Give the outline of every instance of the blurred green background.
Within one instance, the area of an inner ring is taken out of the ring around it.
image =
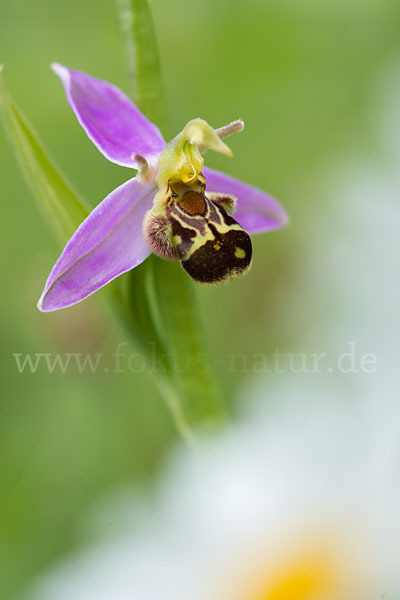
[[[295,347],[310,322],[327,307],[319,303],[317,287],[307,306],[297,306],[293,299],[311,283],[301,277],[307,251],[320,252],[325,232],[315,230],[314,212],[323,211],[328,200],[321,195],[319,183],[328,163],[361,151],[367,155],[376,153],[367,109],[378,71],[400,51],[400,3],[396,0],[204,0],[200,3],[153,0],[154,15],[162,60],[172,133],[178,132],[190,118],[201,116],[217,127],[239,117],[245,120],[246,130],[229,141],[236,155],[231,159],[208,154],[208,164],[269,191],[281,200],[292,219],[289,229],[254,239],[255,259],[250,275],[223,288],[198,290],[208,347],[229,404],[249,373],[233,372],[226,357],[233,352],[247,356]],[[146,373],[112,373],[113,353],[127,339],[103,313],[95,298],[58,314],[42,315],[35,307],[46,277],[59,251],[24,184],[8,148],[4,134],[0,130],[0,154],[2,209],[1,261],[3,286],[0,301],[1,352],[0,451],[0,598],[18,599],[29,580],[53,561],[86,541],[82,521],[83,512],[107,489],[126,484],[148,485],[176,435],[169,415]],[[48,65],[54,60],[129,89],[113,1],[101,0],[71,0],[62,3],[49,0],[0,0],[0,59],[9,91],[33,124],[64,171],[93,206],[131,173],[107,162],[88,141],[67,106],[61,87]],[[64,374],[40,368],[36,373],[18,373],[13,353],[102,353],[111,371],[92,374],[71,368]]]

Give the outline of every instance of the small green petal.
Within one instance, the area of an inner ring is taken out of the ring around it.
[[[168,143],[160,155],[158,166],[158,186],[162,190],[168,182],[181,181],[186,184],[195,181],[201,173],[204,165],[204,160],[201,153],[209,149],[232,157],[232,152],[229,147],[225,144],[214,129],[205,121],[201,119],[194,119],[189,122],[180,134],[179,134]]]

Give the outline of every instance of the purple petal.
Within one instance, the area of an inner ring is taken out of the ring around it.
[[[82,72],[68,69],[54,62],[51,67],[59,77],[64,87],[70,106],[78,120],[90,139],[108,160],[123,166],[134,167],[132,153],[143,155],[147,159],[157,156],[165,145],[165,141],[157,127],[146,118],[125,94],[121,90],[107,82],[92,77]]]
[[[240,181],[220,172],[205,167],[204,172],[206,179],[207,190],[211,192],[218,192],[234,195],[237,199],[237,205],[234,217],[247,232],[253,234],[266,232],[284,227],[288,222],[288,218],[282,206],[271,196],[259,189]]]
[[[142,224],[145,213],[151,208],[155,190],[153,184],[143,184],[135,178],[123,184],[108,195],[90,214],[82,223],[69,241],[50,274],[38,304],[39,309],[46,312],[68,307],[84,299],[119,275],[137,266],[150,254],[150,250],[143,237]]]

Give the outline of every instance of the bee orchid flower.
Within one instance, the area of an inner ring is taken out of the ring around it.
[[[148,120],[122,91],[109,83],[54,63],[53,69],[62,82],[70,107],[90,139],[108,160],[119,165],[136,169],[138,174],[115,189],[86,218],[68,242],[50,274],[38,304],[40,311],[51,311],[71,306],[84,299],[120,275],[142,263],[152,252],[164,258],[178,260],[187,273],[196,281],[205,284],[217,284],[245,273],[251,265],[252,249],[249,234],[266,232],[283,227],[288,222],[285,212],[276,200],[262,191],[222,173],[204,167],[203,152],[209,149],[228,155],[233,154],[221,139],[243,128],[243,121],[236,121],[216,130],[201,119],[191,120],[179,134],[167,144],[156,126]]]

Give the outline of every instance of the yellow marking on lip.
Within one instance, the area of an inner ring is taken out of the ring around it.
[[[236,247],[235,250],[234,254],[236,258],[240,259],[244,259],[246,257],[246,253],[245,250],[239,247]]]
[[[215,242],[213,243],[215,251],[219,251],[222,246],[222,240],[216,240],[215,234],[209,227],[205,227],[205,232],[203,233],[186,223],[178,212],[174,210],[173,217],[185,229],[189,229],[196,234],[195,235],[191,243],[191,247],[186,249],[184,253],[184,259],[188,260],[198,249],[209,241]],[[229,225],[224,222],[221,209],[216,205],[213,210],[222,218],[220,223],[211,222],[213,226],[221,236],[223,236],[232,230],[237,231],[243,231],[243,229],[238,223],[230,224]],[[182,238],[179,234],[173,237],[173,243],[177,246],[183,242]],[[208,217],[204,218],[199,215],[192,218],[197,219],[202,219],[205,225],[209,222]],[[244,259],[246,254],[242,257],[236,257]],[[245,252],[241,249],[242,252]]]
[[[173,239],[173,243],[176,245],[178,245],[182,243],[182,239],[180,235],[174,235],[172,239]]]

